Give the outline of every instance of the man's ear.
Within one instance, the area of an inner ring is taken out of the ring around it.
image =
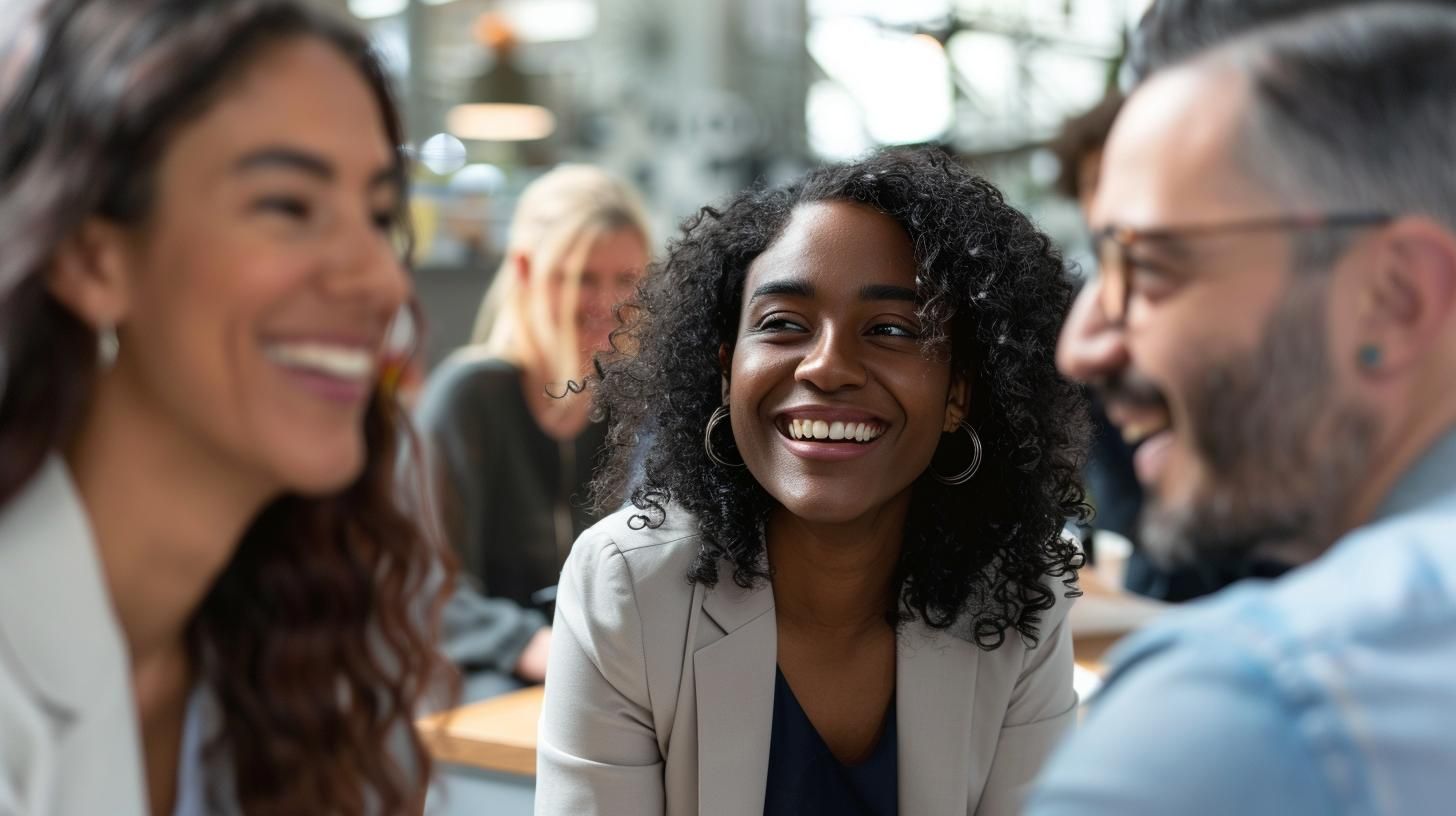
[[[970,389],[968,381],[960,375],[954,375],[949,390],[943,427],[943,432],[947,433],[954,432],[969,413],[969,403]]]
[[[731,370],[731,352],[727,344],[720,344],[718,355],[721,375],[721,392],[722,404],[727,405],[729,398],[730,387],[729,382],[729,373]]]
[[[1356,341],[1360,346],[1358,354],[1362,367],[1370,371],[1396,371],[1417,363],[1456,319],[1456,236],[1428,218],[1403,218],[1386,228],[1373,265],[1360,280],[1358,327]]]
[[[93,218],[84,223],[59,244],[52,258],[47,278],[48,288],[57,299],[78,317],[94,329],[113,328],[123,321],[130,310],[131,282],[126,237],[121,227],[99,218]]]

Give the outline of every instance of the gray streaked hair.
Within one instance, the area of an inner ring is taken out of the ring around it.
[[[1211,51],[1205,59],[1229,64],[1247,79],[1251,100],[1239,150],[1245,169],[1294,208],[1424,215],[1456,232],[1456,8],[1431,4],[1398,2],[1348,6],[1258,30]]]

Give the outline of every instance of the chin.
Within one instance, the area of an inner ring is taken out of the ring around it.
[[[794,497],[779,501],[785,510],[797,518],[807,522],[818,524],[845,524],[857,521],[863,517],[868,509],[864,503],[854,501],[832,500],[822,496],[814,497]]]
[[[347,449],[319,450],[313,445],[316,455],[305,459],[294,457],[278,469],[287,491],[315,498],[339,493],[354,483],[364,471],[366,459],[361,440]]]

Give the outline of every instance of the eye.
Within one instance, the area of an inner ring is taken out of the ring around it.
[[[371,216],[371,220],[376,229],[383,233],[392,233],[396,226],[396,220],[394,210],[382,210],[374,212]]]
[[[1181,276],[1171,267],[1155,262],[1142,261],[1128,264],[1131,289],[1145,297],[1155,298],[1172,290]]]
[[[869,329],[868,334],[873,335],[909,339],[919,339],[919,333],[912,328],[896,323],[878,323]]]
[[[268,196],[258,200],[255,205],[255,209],[265,213],[281,216],[290,220],[301,221],[307,220],[312,212],[310,205],[301,198],[290,196]]]
[[[770,314],[761,319],[754,328],[755,332],[771,333],[786,332],[806,332],[807,328],[800,323],[781,314]]]

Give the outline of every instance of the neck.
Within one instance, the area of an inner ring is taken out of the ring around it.
[[[248,480],[218,464],[220,459],[179,434],[176,424],[141,406],[114,374],[105,375],[66,457],[96,537],[105,580],[135,668],[174,657],[184,644],[187,624],[235,550],[249,522],[273,495],[259,480]]]
[[[1344,517],[1340,535],[1371,522],[1399,483],[1440,440],[1456,430],[1456,403],[1448,390],[1437,389],[1436,393],[1416,394],[1410,403],[1430,408],[1409,415],[1403,421],[1391,424],[1392,431],[1384,435],[1377,454],[1371,459],[1367,477],[1361,483]]]
[[[766,532],[768,556],[773,572],[776,612],[781,622],[831,633],[854,634],[882,624],[895,603],[893,579],[901,549],[909,499],[908,493],[853,523],[821,524],[801,519],[781,508],[770,514]]]

